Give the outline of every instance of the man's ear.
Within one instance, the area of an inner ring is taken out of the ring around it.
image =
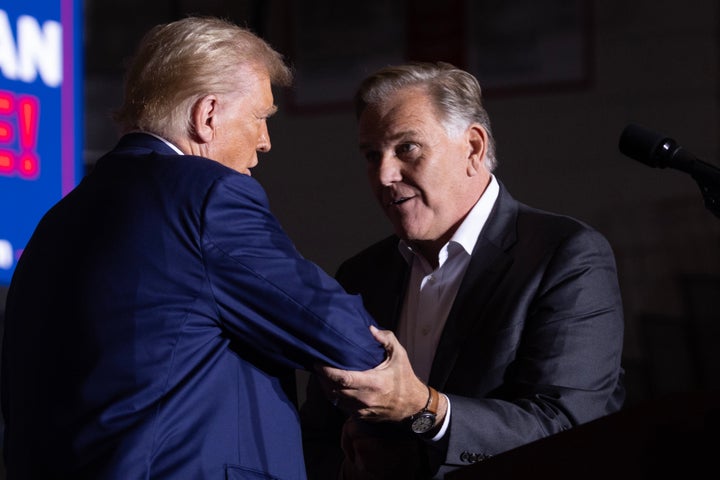
[[[193,107],[192,116],[193,135],[198,143],[209,143],[215,138],[215,131],[217,124],[217,118],[218,98],[214,95],[207,95],[196,101]]]
[[[467,172],[469,176],[477,175],[483,167],[483,162],[487,149],[487,140],[488,136],[486,131],[480,124],[472,124],[466,131],[468,147],[468,157]]]

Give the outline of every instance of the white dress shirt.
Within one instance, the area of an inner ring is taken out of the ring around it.
[[[398,339],[407,351],[412,366],[417,376],[427,384],[436,349],[447,318],[470,260],[473,249],[498,196],[500,186],[493,175],[486,190],[450,239],[440,250],[438,256],[438,267],[433,270],[429,263],[405,241],[401,240],[399,244],[400,252],[411,267],[410,277],[397,330]],[[449,422],[450,412],[448,400],[448,412],[442,429],[435,438],[439,438],[443,436]]]

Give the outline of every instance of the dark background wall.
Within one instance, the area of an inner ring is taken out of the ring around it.
[[[332,274],[342,259],[391,231],[365,185],[363,162],[356,151],[354,118],[348,103],[352,89],[363,76],[379,66],[411,59],[451,61],[472,71],[482,80],[498,146],[498,175],[516,198],[537,207],[577,216],[606,234],[616,253],[626,312],[625,358],[630,405],[676,391],[717,388],[720,381],[720,355],[714,352],[720,333],[720,220],[704,207],[699,187],[689,175],[671,170],[651,169],[618,153],[618,137],[627,123],[639,123],[667,134],[706,162],[718,164],[720,10],[715,0],[491,1],[379,1],[336,2],[328,0],[170,0],[107,2],[85,0],[85,157],[88,167],[118,139],[109,114],[120,103],[123,68],[143,32],[152,25],[194,14],[216,14],[249,26],[284,54],[296,70],[296,85],[289,91],[275,93],[280,111],[270,122],[273,147],[253,173],[267,189],[274,211],[302,253]]]

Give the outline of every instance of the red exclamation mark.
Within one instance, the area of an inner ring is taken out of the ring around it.
[[[18,166],[19,172],[22,177],[29,178],[35,178],[39,173],[39,159],[36,152],[37,148],[37,140],[39,109],[39,103],[36,97],[29,96],[23,96],[18,100],[19,118],[19,132],[20,154]]]

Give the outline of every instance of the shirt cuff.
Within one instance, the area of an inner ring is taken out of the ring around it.
[[[445,398],[447,402],[447,411],[442,424],[441,428],[435,436],[430,439],[430,441],[435,442],[441,440],[444,436],[447,431],[449,425],[451,413],[451,404],[449,399],[446,395],[441,393]]]

